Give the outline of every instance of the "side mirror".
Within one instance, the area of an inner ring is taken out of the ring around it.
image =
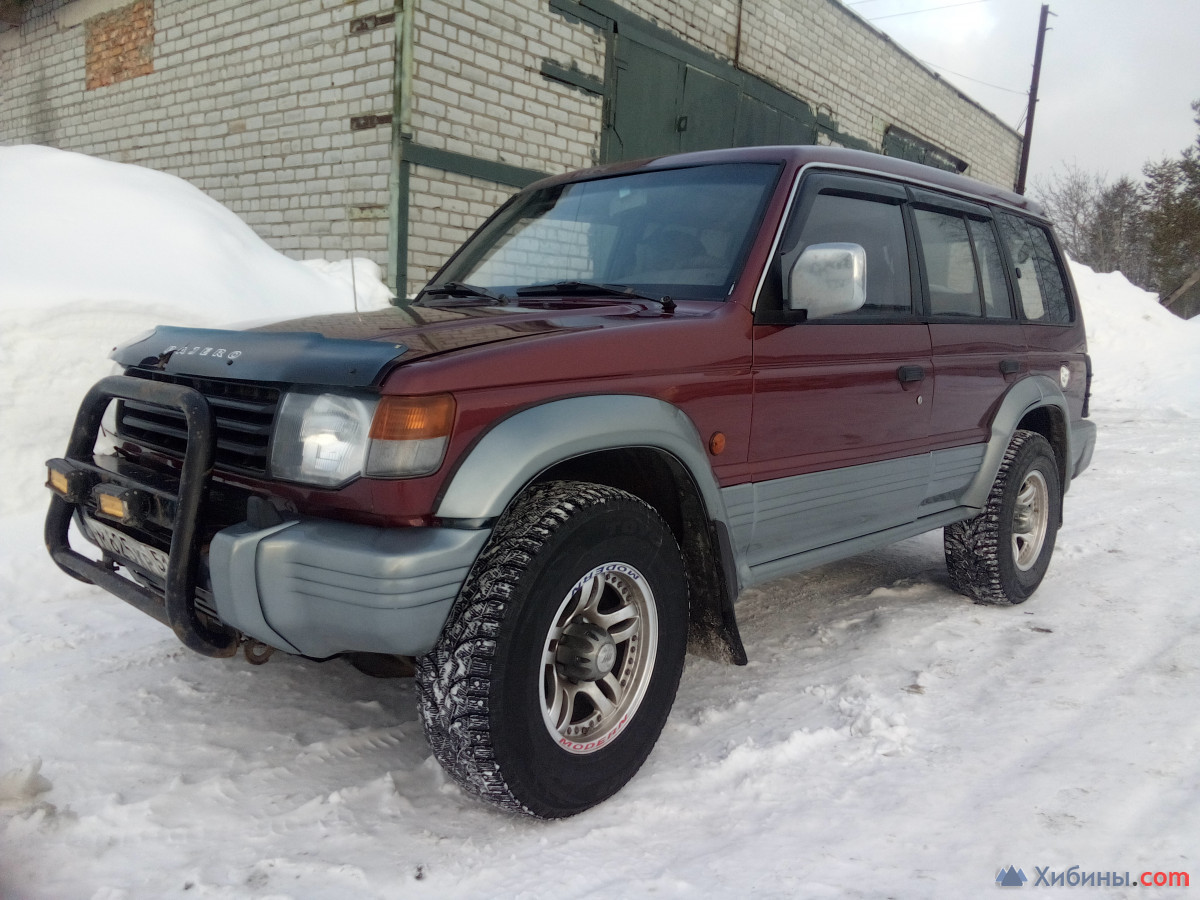
[[[808,319],[817,319],[859,310],[866,302],[866,253],[861,245],[849,243],[822,243],[808,246],[793,265],[788,278],[788,294],[786,301],[789,310],[806,310]]]

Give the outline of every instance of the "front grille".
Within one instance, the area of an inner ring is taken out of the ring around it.
[[[216,468],[259,475],[266,474],[271,433],[280,395],[278,388],[249,383],[170,375],[129,368],[126,375],[181,385],[197,390],[205,396],[212,410],[216,423]],[[122,400],[117,407],[117,435],[123,439],[182,459],[187,447],[187,423],[181,411],[130,400]]]

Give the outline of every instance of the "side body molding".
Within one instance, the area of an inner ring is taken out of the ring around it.
[[[633,395],[594,395],[556,400],[521,411],[498,423],[477,442],[455,472],[435,514],[442,519],[480,520],[498,517],[526,484],[552,465],[592,452],[619,448],[646,447],[659,449],[676,457],[690,473],[702,497],[709,519],[727,525],[726,510],[701,437],[690,419],[679,408],[659,399]]]
[[[1037,375],[1025,378],[1014,385],[1005,396],[992,422],[991,432],[984,458],[977,474],[962,496],[961,504],[973,508],[983,508],[1013,435],[1022,419],[1033,410],[1044,407],[1055,407],[1060,415],[1067,432],[1067,460],[1074,460],[1069,412],[1065,398],[1057,384],[1047,376]],[[1064,480],[1063,488],[1064,492],[1069,484]],[[1066,468],[1069,476],[1070,465]]]

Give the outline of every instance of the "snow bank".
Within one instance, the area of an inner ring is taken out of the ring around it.
[[[270,321],[323,312],[353,311],[364,310],[386,307],[391,296],[374,261],[351,260],[295,262],[269,247],[236,215],[182,179],[156,171],[39,146],[0,147],[0,384],[0,419],[7,435],[0,445],[0,471],[17,474],[0,497],[0,515],[45,505],[42,461],[63,452],[79,400],[94,381],[114,371],[108,355],[115,345],[160,324],[218,327],[235,323]]]
[[[302,265],[273,250],[233,213],[184,180],[158,171],[39,146],[0,147],[0,311],[111,303],[153,305],[171,316],[171,324],[213,324],[261,316],[287,317],[355,308],[345,264]],[[362,259],[356,269],[360,308],[380,308],[390,296],[374,264]]]
[[[1200,318],[1184,321],[1159,304],[1157,295],[1134,286],[1121,273],[1099,274],[1086,266],[1072,261],[1072,275],[1081,298],[1094,374],[1092,395],[1104,405],[1123,410],[1148,408],[1191,415],[1200,415]]]
[[[1101,431],[1094,466],[1072,486],[1053,564],[1036,597],[1017,608],[978,608],[950,591],[936,533],[747,591],[737,615],[752,662],[742,669],[691,658],[663,738],[640,775],[611,801],[574,819],[552,824],[512,820],[472,801],[451,784],[426,749],[410,684],[373,680],[338,662],[322,665],[278,654],[268,666],[204,659],[184,649],[167,629],[107,594],[60,574],[41,547],[43,459],[62,452],[79,397],[108,364],[111,344],[157,322],[256,317],[297,310],[288,291],[328,276],[274,256],[218,207],[171,179],[161,189],[187,201],[159,211],[160,249],[173,231],[183,262],[160,251],[128,255],[106,282],[76,268],[96,235],[32,207],[31,174],[60,168],[92,206],[115,187],[165,177],[34,148],[25,158],[0,148],[0,470],[7,476],[0,509],[0,898],[280,898],[679,897],[972,897],[991,891],[1000,866],[1091,872],[1196,871],[1200,728],[1194,713],[1200,681],[1199,534],[1197,324],[1180,322],[1119,276],[1075,268],[1096,365],[1094,415]],[[17,254],[13,202],[20,192],[42,238]],[[133,194],[144,211],[157,207],[149,187]],[[175,222],[194,208],[211,229]]]

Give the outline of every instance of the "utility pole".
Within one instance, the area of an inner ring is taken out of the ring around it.
[[[1026,180],[1037,98],[1045,37],[1049,12],[1049,4],[1044,4],[1041,8],[1039,28],[1036,46],[1034,65],[1027,112],[1026,121],[1017,181],[1015,187],[1015,193],[1023,195],[1025,192]]]

